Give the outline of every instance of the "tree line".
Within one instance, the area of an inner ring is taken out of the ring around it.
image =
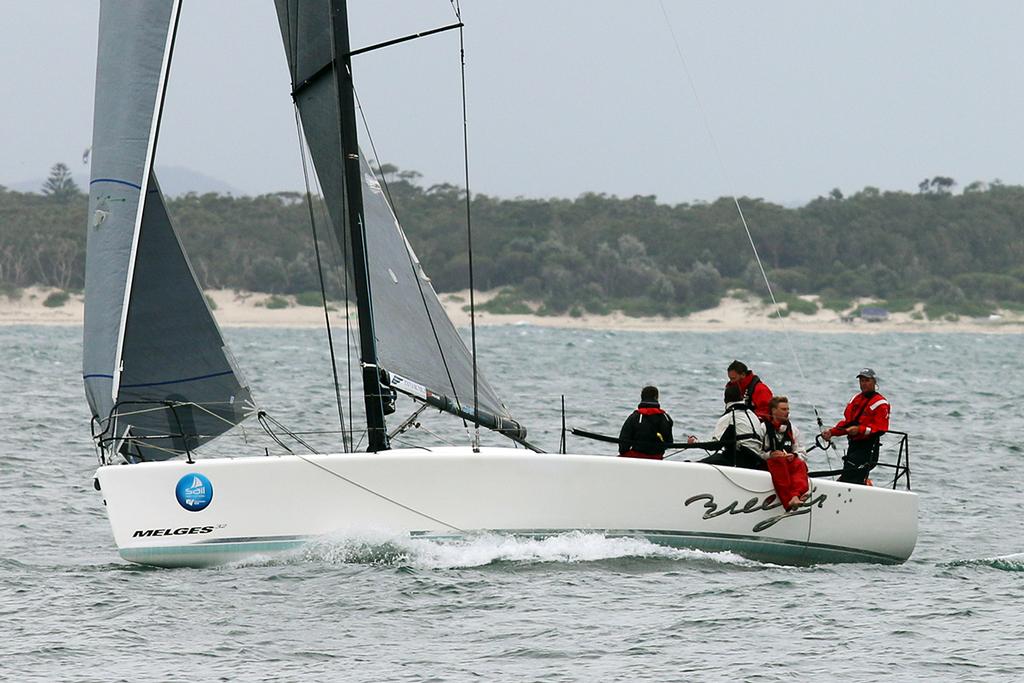
[[[774,290],[791,311],[809,312],[797,295],[819,294],[824,304],[842,311],[856,297],[871,297],[897,311],[915,301],[927,302],[929,316],[985,313],[997,307],[1024,307],[1024,187],[974,182],[957,193],[954,179],[940,176],[920,182],[917,193],[882,191],[872,186],[846,197],[837,189],[796,209],[754,198],[739,199]],[[471,201],[474,278],[478,289],[504,289],[489,305],[493,310],[524,311],[526,302],[540,302],[540,313],[604,313],[617,308],[628,313],[678,315],[716,305],[728,289],[766,290],[732,199],[671,205],[658,202],[653,195],[624,198],[590,193],[571,199],[504,199],[478,194]],[[168,209],[203,286],[296,295],[319,289],[307,201],[302,193],[283,192],[252,197],[189,194],[167,199]],[[73,290],[83,287],[87,199],[63,168],[55,167],[41,194],[0,191],[0,281],[7,289],[37,284]],[[417,173],[385,165],[381,171],[407,235],[439,292],[466,289],[469,279],[464,188],[447,184],[424,187]],[[322,204],[314,202],[323,255],[329,265],[342,257],[328,237]],[[339,268],[327,268],[328,287],[336,297],[343,287]]]

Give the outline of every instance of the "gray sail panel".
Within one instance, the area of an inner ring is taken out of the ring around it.
[[[388,202],[382,187],[364,159],[361,164],[363,172],[363,196],[369,271],[373,296],[374,325],[378,344],[378,356],[381,367],[424,386],[430,391],[455,401],[463,411],[473,411],[474,404],[472,355],[444,309]],[[479,408],[498,417],[512,419],[508,410],[478,368],[477,377]]]
[[[165,60],[175,3],[171,0],[140,3],[103,1],[100,13],[86,260],[83,371],[86,393],[93,415],[105,421],[113,405],[112,388],[129,269],[141,191],[147,176],[153,126],[160,97]]]
[[[333,61],[333,55],[329,0],[275,0],[276,7],[292,82],[296,88]],[[326,74],[325,79],[330,81],[330,74]]]
[[[304,133],[323,193],[335,235],[346,235],[344,193],[344,176],[339,108],[331,38],[330,5],[329,0],[275,0],[296,102]]]
[[[169,218],[154,174],[150,177],[144,209],[122,351],[122,369],[118,393],[117,425],[130,427],[134,448],[147,460],[167,459],[203,444],[236,425],[256,410],[246,381],[234,363]]]
[[[360,154],[362,173],[368,275],[373,300],[371,304],[379,364],[407,387],[419,385],[432,394],[431,404],[469,418],[474,407],[472,357],[443,308],[417,260],[364,156]],[[330,3],[326,0],[277,0],[278,15],[293,84],[293,94],[336,236],[347,236],[340,115],[331,41]],[[489,427],[511,419],[508,411],[487,381],[478,374],[479,408],[499,419],[486,421]],[[518,424],[509,430],[521,433]]]

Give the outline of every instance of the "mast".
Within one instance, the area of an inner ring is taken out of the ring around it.
[[[340,126],[349,233],[352,248],[354,281],[357,303],[363,388],[367,423],[368,443],[367,450],[373,452],[389,449],[389,443],[385,421],[383,388],[381,384],[372,312],[370,284],[368,268],[360,162],[357,133],[346,0],[330,0],[331,25],[337,93],[339,98]]]

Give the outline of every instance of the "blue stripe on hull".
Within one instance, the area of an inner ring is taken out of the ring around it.
[[[207,567],[226,564],[243,560],[254,556],[277,553],[295,549],[306,543],[308,539],[279,540],[266,539],[240,542],[210,543],[198,543],[193,545],[119,549],[120,556],[130,562],[146,565],[171,568],[180,567]]]

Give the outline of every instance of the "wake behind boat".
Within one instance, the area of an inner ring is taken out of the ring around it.
[[[899,461],[892,490],[814,479],[806,502],[787,513],[775,497],[768,473],[699,463],[608,458],[593,454],[541,454],[485,377],[441,305],[392,208],[385,187],[359,149],[351,66],[351,50],[344,1],[278,0],[276,4],[292,78],[292,95],[322,191],[335,241],[344,253],[358,311],[359,356],[368,453],[356,452],[339,400],[343,453],[260,453],[194,460],[193,451],[254,415],[267,420],[223,339],[168,215],[153,167],[161,111],[181,2],[167,1],[130,4],[104,2],[101,8],[87,254],[83,372],[101,464],[96,474],[121,556],[130,561],[161,566],[205,566],[294,548],[324,535],[373,530],[444,539],[490,532],[542,537],[573,531],[641,537],[671,546],[734,551],[752,558],[791,564],[849,561],[902,562],[910,556],[917,538],[917,498],[894,487],[907,466]],[[391,439],[428,406],[511,439],[526,448],[468,447],[392,448]],[[416,409],[397,429],[387,429],[399,395]]]

